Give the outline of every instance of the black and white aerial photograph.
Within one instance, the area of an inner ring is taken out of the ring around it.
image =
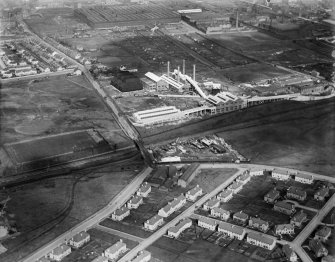
[[[0,262],[335,262],[335,0],[0,0]]]

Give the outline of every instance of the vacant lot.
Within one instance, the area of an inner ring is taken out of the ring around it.
[[[1,117],[0,125],[1,129],[1,139],[0,144],[32,138],[41,135],[57,134],[62,132],[94,128],[102,132],[110,131],[119,132],[119,127],[108,110],[83,76],[74,77],[58,76],[32,81],[17,81],[2,85],[0,91],[1,105],[0,109]],[[119,141],[108,141],[118,143],[126,140],[116,136]]]
[[[18,261],[20,256],[21,258],[51,240],[88,217],[103,207],[130,182],[136,173],[133,169],[138,169],[138,167],[132,167],[132,170],[119,172],[114,170],[120,170],[120,166],[110,164],[95,170],[89,171],[82,171],[75,174],[57,178],[49,179],[15,188],[7,190],[11,199],[8,203],[8,211],[16,222],[18,230],[21,234],[13,239],[7,239],[1,243],[9,250],[0,256],[0,260],[4,262]]]

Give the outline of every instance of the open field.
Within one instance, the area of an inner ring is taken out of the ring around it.
[[[18,81],[2,85],[0,90],[1,106],[1,144],[27,139],[33,138],[39,135],[46,135],[78,130],[94,128],[103,134],[107,131],[120,132],[120,128],[100,99],[95,93],[90,85],[83,76],[73,77],[58,76],[32,81]],[[110,143],[120,143],[127,144],[125,137],[115,136],[116,141],[110,140]]]
[[[138,167],[134,166],[128,171],[114,171],[121,170],[119,166],[110,164],[94,170],[82,171],[58,178],[49,179],[15,188],[8,189],[8,193],[11,198],[8,204],[8,212],[12,214],[17,226],[18,230],[21,234],[13,239],[6,239],[2,244],[9,250],[0,256],[0,260],[4,262],[18,261],[18,258],[26,255],[56,237],[103,207],[117,194],[126,186],[137,173]]]
[[[293,66],[303,64],[311,64],[321,62],[325,62],[329,60],[328,58],[310,50],[304,49],[288,40],[281,40],[270,36],[260,32],[244,32],[234,34],[224,35],[224,34],[212,36],[210,38],[225,46],[247,55],[264,61],[271,62],[285,66]]]

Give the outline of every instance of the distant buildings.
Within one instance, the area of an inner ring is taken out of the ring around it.
[[[152,231],[156,230],[156,229],[164,223],[163,217],[162,217],[159,215],[155,215],[155,216],[146,221],[145,220],[144,227],[146,229]]]
[[[90,236],[87,232],[83,231],[74,236],[74,237],[69,240],[69,245],[75,248],[79,248],[90,241]]]
[[[104,252],[104,256],[110,260],[114,260],[118,258],[121,254],[126,252],[127,248],[126,249],[126,244],[120,238],[120,240],[110,247],[105,250]]]
[[[65,257],[71,253],[71,248],[68,246],[64,244],[62,244],[62,245],[58,247],[53,250],[52,251],[49,255],[49,256],[52,260],[59,261],[60,261]]]
[[[276,240],[260,233],[249,232],[247,236],[247,242],[254,245],[259,246],[266,249],[271,250],[275,247],[276,244]]]
[[[192,226],[192,220],[188,218],[185,219],[181,221],[175,226],[168,229],[168,236],[175,238],[179,238],[177,237],[186,229]]]

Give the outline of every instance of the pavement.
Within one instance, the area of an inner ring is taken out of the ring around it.
[[[134,194],[147,176],[151,173],[152,169],[149,167],[147,167],[132,180],[117,196],[115,196],[109,204],[91,216],[74,227],[59,236],[52,241],[45,245],[40,248],[25,258],[20,260],[19,262],[29,262],[36,261],[42,257],[47,255],[51,251],[57,247],[71,239],[74,235],[82,231],[85,231],[94,226],[110,215],[114,211],[121,206],[128,200],[130,196]]]

